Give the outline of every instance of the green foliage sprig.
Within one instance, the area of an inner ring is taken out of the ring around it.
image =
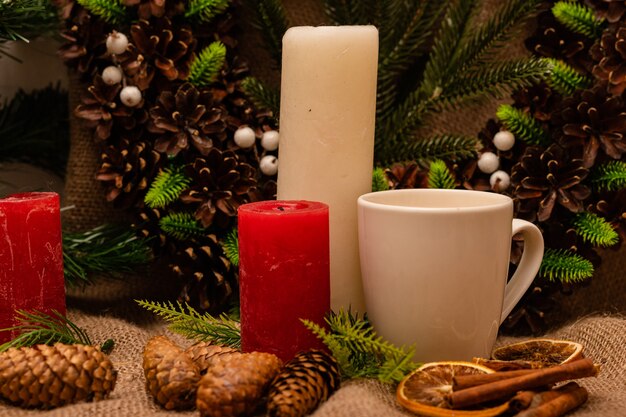
[[[107,22],[113,24],[118,24],[124,21],[127,17],[126,10],[121,0],[77,0],[77,2],[91,13],[98,16]]]
[[[13,327],[1,329],[0,332],[20,331],[19,335],[10,341],[0,345],[0,352],[5,351],[10,348],[14,348],[29,347],[38,344],[45,344],[50,345],[58,342],[66,344],[77,344],[92,345],[91,340],[86,332],[57,311],[47,314],[38,311],[30,312],[22,310],[16,310],[15,318],[20,323]]]
[[[385,172],[382,168],[378,167],[373,170],[372,179],[372,192],[380,191],[384,191],[390,188]]]
[[[278,89],[270,87],[254,77],[246,77],[241,84],[243,90],[251,99],[253,103],[259,108],[266,109],[272,112],[274,118],[278,119],[280,106],[280,93]]]
[[[210,44],[199,53],[192,63],[190,69],[190,74],[188,80],[190,83],[197,87],[203,87],[208,85],[215,80],[220,70],[224,65],[226,57],[226,48],[224,44],[218,41],[217,41]]]
[[[81,233],[63,233],[63,250],[64,270],[66,282],[69,286],[88,284],[92,283],[91,274],[96,273],[101,274],[114,275],[118,273],[135,271],[137,267],[145,265],[152,259],[151,251],[146,240],[138,238],[133,232],[118,226],[103,225]]]
[[[591,277],[594,272],[594,268],[591,262],[579,255],[566,250],[546,249],[542,262],[539,273],[550,281],[558,281],[568,283],[579,282]]]
[[[549,59],[549,61],[552,65],[547,81],[550,86],[551,87],[562,95],[567,96],[572,94],[579,89],[586,88],[591,84],[591,80],[587,77],[579,73],[573,68],[561,60],[553,59]]]
[[[218,317],[214,317],[207,313],[201,314],[187,304],[182,304],[179,302],[175,305],[170,302],[164,302],[162,303],[144,300],[135,300],[140,306],[154,313],[162,318],[169,323],[168,328],[172,331],[182,335],[187,338],[199,341],[210,341],[217,344],[229,346],[235,348],[241,348],[241,339],[239,322],[223,314]]]
[[[597,167],[591,179],[592,183],[596,184],[600,190],[611,191],[616,191],[622,188],[626,187],[626,162],[622,161],[611,161]]]
[[[280,68],[282,51],[282,38],[284,34],[289,26],[285,11],[280,0],[246,0],[246,4],[253,12],[254,19],[253,24],[258,28],[270,55]]]
[[[601,217],[591,212],[581,212],[576,215],[573,222],[577,233],[584,241],[596,246],[608,247],[616,244],[619,240],[619,236],[611,224]]]
[[[456,135],[438,135],[418,140],[414,140],[398,143],[395,148],[403,155],[404,160],[414,160],[426,166],[431,160],[442,159],[452,161],[457,161],[476,156],[477,150],[478,139],[472,136]],[[384,163],[392,163],[396,158],[391,157],[382,161]]]
[[[12,0],[10,1],[0,1],[0,56],[5,55],[19,61],[19,59],[5,51],[2,44],[7,41],[23,41],[28,42],[28,39],[50,32],[56,29],[58,23],[56,9],[50,0]]]
[[[169,169],[164,169],[156,176],[144,198],[144,202],[151,208],[161,208],[166,206],[170,203],[177,200],[184,189],[188,187],[191,182],[191,179],[184,175],[180,167]]]
[[[523,141],[528,144],[535,145],[547,145],[551,140],[548,133],[541,127],[537,120],[521,110],[507,104],[502,104],[497,110],[496,115],[505,127],[515,135],[515,137]]]
[[[430,167],[428,175],[428,188],[439,189],[455,189],[455,180],[453,175],[447,167],[445,162],[441,160],[435,160],[430,163]]]
[[[233,227],[226,235],[221,242],[222,248],[226,256],[233,266],[238,267],[239,265],[239,252],[238,231],[237,227]]]
[[[226,10],[230,4],[230,0],[190,0],[185,13],[185,17],[190,18],[195,18],[204,23],[210,22],[213,18]]]
[[[180,240],[185,240],[194,237],[203,235],[206,231],[197,221],[192,213],[180,213],[171,213],[159,220],[159,226],[166,234]]]
[[[553,6],[552,11],[553,14],[559,22],[572,31],[594,39],[598,38],[602,32],[604,20],[596,17],[593,10],[589,7],[574,1],[559,1]]]
[[[338,313],[331,313],[326,318],[329,330],[309,320],[302,320],[305,326],[324,342],[337,360],[343,378],[370,377],[388,383],[401,381],[405,375],[416,368],[418,364],[413,362],[414,349],[402,347],[399,348],[384,340],[375,333],[368,321],[341,309]]]

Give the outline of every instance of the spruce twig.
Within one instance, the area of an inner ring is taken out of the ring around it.
[[[583,212],[576,215],[573,222],[577,234],[586,242],[596,246],[608,247],[616,244],[619,240],[619,236],[611,224],[601,217],[593,213],[587,212]]]
[[[159,220],[159,226],[165,233],[179,240],[185,240],[194,237],[200,236],[205,233],[205,229],[198,223],[193,214],[184,212],[179,213],[171,213]]]
[[[626,162],[622,161],[611,161],[595,168],[591,181],[596,184],[599,190],[610,191],[616,191],[622,188],[626,187]]]
[[[159,316],[169,323],[169,329],[174,332],[182,335],[187,338],[199,341],[209,341],[219,344],[229,346],[235,348],[240,348],[241,344],[240,326],[238,321],[234,320],[223,314],[218,317],[214,317],[207,313],[201,314],[187,304],[165,302],[161,303],[152,301],[142,300],[135,300],[140,306]]]
[[[77,2],[91,13],[98,16],[107,22],[113,24],[120,24],[127,18],[126,10],[121,1],[122,0],[77,0]]]
[[[427,165],[431,160],[442,159],[452,161],[456,161],[465,159],[476,156],[477,152],[478,139],[470,136],[454,135],[437,135],[432,137],[416,140],[400,142],[387,148],[390,155],[389,158],[381,160],[384,163],[389,163],[401,160],[413,160],[417,161],[423,165]]]
[[[372,192],[380,191],[384,191],[390,188],[387,177],[383,168],[378,167],[374,169],[372,176]]]
[[[552,12],[558,21],[573,32],[579,33],[592,39],[598,39],[602,32],[604,20],[596,17],[593,10],[591,8],[573,1],[559,1],[552,7]]]
[[[455,182],[453,174],[450,171],[443,160],[435,160],[430,163],[430,167],[428,175],[428,188],[437,189],[455,189]]]
[[[194,18],[204,23],[210,22],[213,18],[226,10],[230,4],[230,0],[189,0],[185,13],[185,18]]]
[[[548,133],[543,129],[536,119],[524,112],[507,104],[503,104],[497,110],[496,115],[503,125],[518,138],[528,144],[533,145],[547,145],[551,140]]]
[[[540,269],[539,274],[551,281],[557,281],[569,283],[579,282],[591,277],[594,272],[594,268],[591,262],[579,255],[569,251],[561,249],[560,250],[548,248],[545,252]]]
[[[565,96],[573,94],[578,89],[586,88],[591,84],[591,80],[587,77],[579,73],[573,68],[561,60],[553,59],[548,59],[552,67],[549,75],[547,79],[548,84],[559,93]]]
[[[233,227],[226,235],[224,239],[220,242],[224,253],[233,266],[238,267],[239,265],[239,252],[238,235],[238,231],[237,227]]]
[[[20,41],[29,42],[29,39],[52,31],[56,29],[58,23],[56,10],[53,4],[48,0],[13,0],[9,1],[0,1],[0,56],[4,55],[19,61],[21,61],[3,49],[3,43],[7,41]]]
[[[196,87],[205,87],[215,80],[220,70],[223,66],[226,58],[226,48],[224,44],[218,41],[217,41],[210,44],[199,53],[193,61],[190,68],[190,74],[187,80]]]
[[[281,0],[246,0],[247,6],[253,11],[254,25],[258,28],[265,43],[268,51],[279,68],[282,60],[282,38],[289,25]]]
[[[181,167],[177,167],[170,169],[165,169],[159,172],[150,187],[144,198],[144,202],[151,208],[161,208],[178,199],[183,190],[191,184],[191,179],[184,175]]]
[[[279,115],[280,101],[280,90],[268,86],[256,78],[252,77],[246,77],[241,84],[243,90],[250,98],[255,106],[261,109],[266,109],[272,112],[274,118],[278,119]]]

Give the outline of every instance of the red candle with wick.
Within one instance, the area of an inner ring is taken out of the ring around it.
[[[324,316],[330,309],[329,225],[328,206],[324,203],[305,201],[263,201],[240,206],[238,213],[240,269],[241,328],[242,348],[245,352],[260,351],[272,353],[286,361],[292,358],[296,353],[313,348],[323,348],[321,341],[303,325],[300,319],[308,319],[320,324],[324,324]]]
[[[65,295],[59,195],[51,192],[35,192],[10,195],[0,201],[0,329],[15,325],[14,317],[16,309],[51,313],[53,309],[65,315]],[[0,332],[0,341],[5,342],[15,335]]]

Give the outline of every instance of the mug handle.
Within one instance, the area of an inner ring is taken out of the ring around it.
[[[524,294],[533,281],[540,267],[543,256],[544,248],[544,243],[541,231],[533,224],[527,221],[519,219],[513,219],[512,224],[512,234],[521,233],[524,241],[524,248],[521,260],[514,275],[505,287],[505,292],[502,313],[500,323],[504,321]]]

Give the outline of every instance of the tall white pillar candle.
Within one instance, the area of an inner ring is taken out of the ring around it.
[[[279,162],[278,171],[278,199],[301,199],[325,202],[330,208],[330,253],[331,307],[335,310],[348,307],[361,312],[365,311],[360,273],[357,228],[357,197],[371,191],[374,144],[378,42],[378,30],[373,26],[337,26],[333,27],[295,27],[288,30],[283,38],[283,58],[282,65]]]

